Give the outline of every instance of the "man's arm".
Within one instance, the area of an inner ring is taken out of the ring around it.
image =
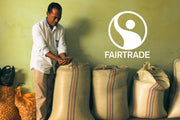
[[[46,55],[49,51],[49,49],[46,44],[44,37],[43,32],[40,28],[41,27],[37,24],[35,24],[32,29],[33,43],[36,47],[37,50],[38,48],[38,53],[39,51],[40,55],[44,57],[45,55],[46,57]]]
[[[60,58],[53,54],[54,53],[48,52],[46,55],[46,57],[48,57],[52,59],[57,61],[59,65],[65,65],[66,63],[65,59],[64,61],[62,57]],[[62,59],[61,60],[61,58],[62,58]]]
[[[67,58],[66,53],[60,53],[59,55],[64,61],[65,59],[65,64],[69,64],[71,62],[72,58],[73,57],[68,57]]]
[[[66,53],[60,53],[59,56],[63,59],[65,59],[66,55]]]

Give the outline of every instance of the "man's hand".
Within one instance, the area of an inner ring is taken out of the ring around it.
[[[59,58],[58,60],[58,64],[61,65],[65,65],[66,63],[66,61],[62,59]]]
[[[69,64],[71,61],[72,60],[72,57],[66,57],[66,54],[65,53],[62,53],[58,55],[61,57],[62,60],[66,60],[64,61],[65,62],[65,64]],[[64,64],[63,64],[64,65]]]
[[[57,57],[57,56],[50,52],[49,52],[45,55],[48,57],[57,61],[59,65],[65,65],[70,63],[72,59],[72,57],[66,57],[66,54],[64,53],[60,54],[60,57],[62,58]]]
[[[73,57],[65,57],[64,59],[66,60],[66,64],[69,64],[71,62],[72,58]]]
[[[58,64],[61,65],[65,65],[70,63],[72,59],[72,57],[65,57],[64,59],[60,59],[59,57],[58,62]]]

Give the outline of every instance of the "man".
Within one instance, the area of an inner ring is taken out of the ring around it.
[[[64,40],[64,31],[63,27],[59,24],[58,23],[61,18],[62,12],[62,7],[57,3],[50,3],[48,7],[46,20],[45,19],[34,25],[32,29],[33,43],[31,57],[31,61],[30,65],[32,72],[34,80],[34,84],[36,96],[36,120],[47,120],[50,115],[51,111],[53,94],[54,80],[56,64],[57,63],[60,65],[64,65],[69,63],[71,59],[71,57],[66,57],[66,46]]]

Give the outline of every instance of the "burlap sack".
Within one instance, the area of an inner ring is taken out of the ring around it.
[[[90,86],[90,69],[88,65],[87,64],[83,64],[71,63],[68,65],[60,66],[57,70],[57,75],[56,75],[54,92],[53,103],[52,113],[51,114],[49,120],[92,120],[94,119],[90,112],[89,106]]]
[[[134,81],[133,88],[132,93],[133,91],[130,108],[131,110],[131,115],[135,117],[144,118],[159,118],[167,116],[167,114],[164,108],[164,91],[169,88],[170,85],[168,77],[164,72],[162,69],[152,66],[151,67],[149,62],[148,62],[144,64],[143,68],[138,71]]]
[[[178,59],[174,61],[174,71],[173,69],[174,75],[173,84],[172,89],[170,95],[171,93],[171,99],[172,97],[171,101],[168,114],[168,118],[171,118],[180,117],[180,59]]]
[[[128,70],[127,66],[111,66],[101,65],[93,69],[93,96],[93,113],[96,119],[100,119],[109,120],[113,119],[116,120],[124,120],[128,119],[129,115],[128,105],[127,96],[127,82]]]
[[[0,120],[20,120],[20,117],[17,109],[14,103],[15,101],[15,94],[14,87],[10,86],[12,87],[6,86],[1,86],[0,84]]]
[[[29,93],[21,94],[21,88],[20,86],[16,88],[15,103],[16,107],[18,108],[21,119],[22,120],[35,120],[36,118],[36,106],[35,97],[35,93]]]

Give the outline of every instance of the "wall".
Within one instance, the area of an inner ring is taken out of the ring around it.
[[[179,35],[180,27],[180,0],[157,0],[155,1],[149,0],[92,0],[88,1],[82,0],[54,0],[63,6],[63,17],[60,23],[66,28],[66,41],[68,48],[68,55],[73,57],[77,61],[90,63],[92,67],[99,64],[118,65],[122,65],[124,64],[129,66],[131,73],[129,79],[133,76],[136,70],[140,69],[145,61],[150,61],[152,65],[158,66],[164,69],[171,78],[174,58],[175,59],[180,57],[179,51],[180,49],[180,33]],[[45,18],[46,16],[46,9],[51,0],[30,0],[1,0],[0,4],[0,63],[1,67],[8,64],[16,66],[16,75],[15,84],[23,83],[23,92],[34,92],[32,75],[29,67],[32,42],[32,38],[31,31],[33,24]],[[113,16],[120,12],[127,11],[134,11],[142,15],[146,22],[148,27],[148,35],[143,45],[132,51],[150,51],[150,59],[126,59],[128,58],[120,59],[105,59],[104,54],[105,51],[122,51],[122,50],[114,46],[111,42],[108,35],[108,26]]]

